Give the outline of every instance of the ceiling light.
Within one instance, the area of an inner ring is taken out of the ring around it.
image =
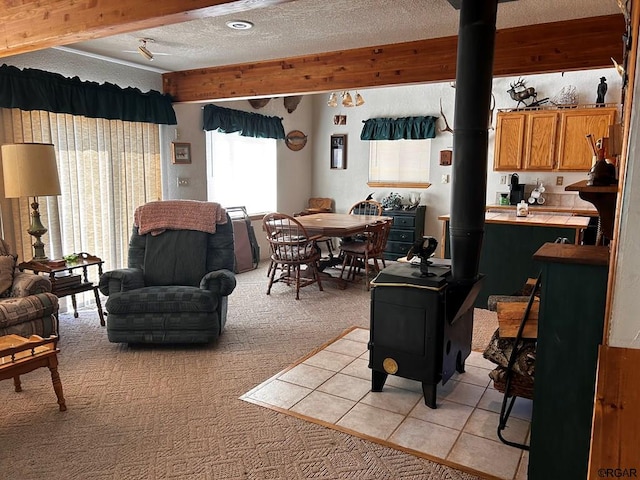
[[[154,57],[152,53],[146,48],[147,41],[151,41],[153,40],[145,39],[140,39],[141,44],[138,48],[138,52],[145,58],[150,61],[152,61]]]
[[[354,105],[352,97],[348,91],[344,91],[342,97],[342,105],[346,107],[351,107],[356,106]]]
[[[355,103],[354,98],[348,91],[344,91],[340,93],[341,104],[346,107],[362,106],[365,102],[362,96],[355,90]],[[330,107],[338,107],[338,95],[336,92],[332,92],[329,97],[327,104]]]
[[[248,30],[252,28],[254,24],[248,21],[238,20],[233,20],[231,21],[226,22],[226,26],[232,29],[237,30]]]

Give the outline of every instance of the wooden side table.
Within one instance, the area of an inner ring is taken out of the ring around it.
[[[26,338],[13,334],[0,337],[0,380],[14,378],[15,392],[21,392],[21,386],[20,375],[30,372],[41,367],[48,367],[50,371],[54,390],[56,394],[60,412],[67,409],[63,393],[62,385],[57,368],[58,363],[57,356],[58,350],[56,345],[57,337],[52,337],[45,339],[36,335]]]
[[[19,271],[29,270],[42,275],[48,275],[52,285],[52,293],[60,298],[71,295],[72,303],[74,311],[74,317],[78,319],[77,304],[75,295],[87,291],[93,290],[95,297],[97,307],[101,326],[105,326],[105,322],[99,294],[98,286],[89,280],[88,275],[88,267],[98,268],[98,274],[102,275],[103,272],[102,267],[104,261],[97,257],[86,252],[78,253],[78,260],[72,263],[61,260],[52,260],[44,262],[31,261],[27,262],[23,262],[18,265]]]

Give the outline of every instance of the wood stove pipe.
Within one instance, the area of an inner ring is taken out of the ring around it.
[[[498,0],[462,0],[459,25],[456,77],[455,120],[453,144],[451,212],[450,223],[450,238],[453,282],[460,284],[469,284],[478,281],[480,252],[483,240],[487,181],[488,123],[490,109],[497,9]]]

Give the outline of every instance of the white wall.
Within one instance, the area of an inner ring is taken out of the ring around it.
[[[633,97],[635,101],[632,110],[630,129],[629,148],[627,156],[625,187],[621,198],[620,233],[618,239],[618,253],[615,273],[609,337],[609,344],[615,347],[640,348],[640,295],[640,243],[637,238],[640,233],[640,167],[636,165],[637,159],[640,154],[640,135],[638,131],[640,124],[640,109],[638,103],[640,96],[640,78],[636,75]],[[636,73],[640,65],[640,55],[637,60]]]
[[[163,199],[170,199],[207,200],[206,171],[205,155],[206,151],[205,138],[205,133],[202,127],[202,104],[186,104],[174,103],[173,107],[176,113],[177,125],[164,126],[161,141],[163,164]],[[190,143],[191,156],[192,164],[172,164],[170,146],[173,141]],[[188,186],[177,186],[178,177],[188,180]]]
[[[360,90],[366,103],[359,107],[327,107],[328,94],[314,95],[314,154],[312,195],[325,196],[335,198],[337,211],[346,211],[352,204],[373,192],[375,199],[379,200],[391,191],[398,191],[408,200],[409,192],[421,190],[409,189],[371,188],[367,186],[368,172],[369,142],[359,140],[364,120],[377,117],[399,117],[419,115],[432,115],[440,118],[440,100],[449,125],[454,128],[454,115],[455,89],[448,83],[427,84]],[[605,99],[607,103],[621,103],[621,80],[614,68],[599,70],[525,76],[526,85],[536,88],[538,98],[555,97],[564,86],[571,85],[576,87],[579,103],[594,103],[600,76],[606,77],[609,88]],[[451,183],[441,184],[442,174],[451,175],[451,166],[439,166],[439,151],[452,148],[453,134],[438,131],[432,142],[430,173],[430,188],[421,191],[423,204],[427,204],[426,233],[438,237],[442,227],[436,217],[449,213]],[[557,175],[563,176],[565,185],[587,178],[584,173],[519,172],[520,182],[530,184],[538,179],[545,184],[548,193],[565,193],[569,199],[565,203],[569,205],[591,205],[580,200],[575,193],[564,192],[564,186],[556,188],[555,179]],[[330,134],[343,133],[348,134],[347,149],[347,170],[330,170],[329,165],[329,150]],[[506,172],[493,172],[493,155],[495,130],[489,130],[487,204],[496,203],[497,192],[508,192],[508,185],[500,185],[500,175]],[[494,78],[493,87],[497,109],[514,107],[515,103],[506,92],[518,77]],[[347,115],[347,125],[333,125],[333,115]],[[437,126],[444,129],[444,121],[439,118]]]

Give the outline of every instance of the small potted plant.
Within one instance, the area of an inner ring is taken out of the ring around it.
[[[390,192],[388,196],[384,197],[381,202],[384,209],[386,210],[401,209],[402,207],[402,197],[399,193]]]
[[[77,263],[79,258],[78,254],[74,253],[71,254],[62,256],[64,257],[63,258],[68,265],[73,265]]]

